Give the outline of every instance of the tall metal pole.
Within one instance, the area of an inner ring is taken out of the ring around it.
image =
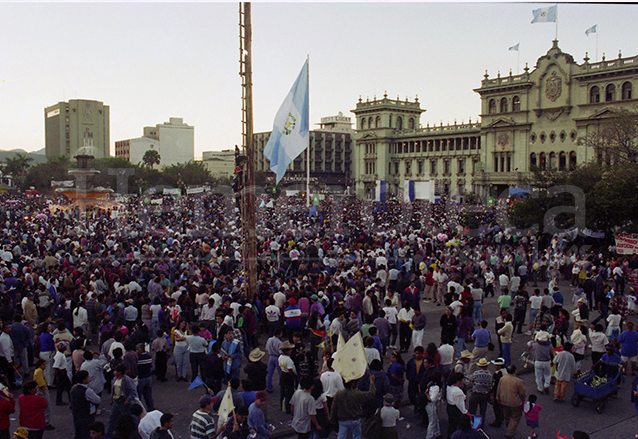
[[[245,178],[242,193],[242,236],[243,257],[248,299],[252,300],[257,297],[257,254],[255,220],[255,165],[256,161],[253,134],[252,71],[251,47],[252,43],[251,8],[251,2],[240,3],[240,75],[242,75],[243,99],[243,144],[247,158],[244,171]]]

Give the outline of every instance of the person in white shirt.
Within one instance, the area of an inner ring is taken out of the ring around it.
[[[504,270],[501,275],[499,277],[499,284],[501,291],[501,292],[505,289],[509,289],[509,278],[505,272]]]
[[[382,428],[381,437],[388,438],[397,437],[396,428],[396,424],[400,419],[400,412],[394,406],[395,400],[392,394],[389,393],[385,395],[383,400],[384,404],[380,411],[380,415],[382,422]]]
[[[389,349],[396,349],[396,342],[398,335],[397,324],[397,320],[398,312],[396,308],[391,305],[391,300],[386,298],[385,302],[385,306],[383,310],[385,314],[386,321],[387,319],[391,326],[390,335],[390,344]]]
[[[442,344],[437,349],[441,357],[439,365],[442,375],[447,376],[452,368],[452,365],[454,357],[454,347],[446,341],[442,340]]]
[[[134,404],[131,408],[131,414],[139,419],[138,428],[138,432],[141,438],[142,439],[149,439],[152,432],[161,425],[160,419],[163,414],[160,410],[154,410],[150,412],[146,412],[140,404]]]
[[[447,403],[448,427],[447,436],[451,437],[453,433],[457,430],[462,415],[468,413],[466,407],[465,401],[466,397],[463,391],[460,387],[463,385],[464,379],[463,374],[459,372],[454,372],[450,377],[449,381],[450,385],[447,386],[446,399]]]
[[[265,308],[266,320],[267,318],[268,335],[272,336],[279,327],[281,327],[281,309],[274,304],[274,300],[268,299],[266,300],[269,305]]]
[[[331,407],[333,398],[336,393],[344,388],[343,379],[339,373],[334,371],[332,367],[334,359],[330,358],[327,362],[328,370],[321,375],[320,379],[325,393],[328,399],[328,404],[329,408]]]
[[[365,346],[364,350],[366,355],[367,360],[367,364],[370,365],[373,360],[377,359],[381,361],[379,350],[373,347],[375,340],[371,337],[366,337],[364,342]]]
[[[441,435],[439,421],[438,409],[442,394],[441,390],[442,380],[441,372],[437,371],[431,375],[430,382],[425,390],[425,394],[427,399],[426,410],[428,421],[426,436],[426,439],[433,439],[437,438]]]

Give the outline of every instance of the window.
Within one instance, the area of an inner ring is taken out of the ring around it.
[[[366,129],[366,120],[367,119],[363,118],[361,120],[361,129],[364,130]]]
[[[605,101],[607,102],[614,101],[615,99],[615,86],[614,84],[610,84],[606,86],[605,95]]]
[[[377,116],[376,119],[375,126],[376,128],[380,128],[381,126],[381,120],[380,116]]]
[[[488,113],[491,114],[495,114],[496,112],[496,101],[493,99],[492,98],[489,102],[488,107]]]
[[[511,172],[511,154],[508,153],[506,157],[506,170],[507,172]]]
[[[556,135],[554,131],[553,130],[550,134],[550,141],[553,142],[555,141],[556,137]]]
[[[564,142],[566,138],[566,134],[564,130],[562,132],[561,130],[560,136],[559,134],[560,140]]]
[[[450,160],[444,160],[444,173],[445,175],[449,175],[450,173]]]
[[[412,130],[415,129],[415,122],[414,118],[410,118],[408,122],[408,128]]]
[[[531,153],[530,156],[530,168],[537,166],[537,157],[535,153]]]
[[[508,103],[506,98],[502,98],[500,102],[500,112],[503,113],[507,113],[508,111]]]
[[[622,86],[622,100],[628,100],[632,99],[632,84],[629,82],[625,82]]]
[[[572,170],[576,169],[577,165],[577,156],[575,151],[571,151],[569,155],[569,169]]]
[[[432,175],[436,175],[437,173],[437,161],[436,159],[430,161],[430,174]]]
[[[446,140],[442,140],[441,142],[442,146],[441,147],[441,151],[446,151],[447,149],[447,145],[448,141]]]
[[[405,171],[406,175],[411,175],[411,165],[412,160],[406,160],[405,165]]]
[[[410,142],[410,153],[414,153],[414,142]]]
[[[534,133],[532,133],[530,137],[530,140],[533,144],[536,140],[536,134]]]
[[[590,90],[590,97],[589,102],[590,104],[599,103],[600,101],[600,90],[598,86],[593,86]]]
[[[558,167],[559,171],[565,171],[566,169],[567,164],[566,161],[566,156],[565,152],[561,151],[559,154]]]
[[[396,126],[397,130],[401,130],[403,129],[402,118],[403,117],[397,117],[397,124]]]
[[[371,117],[369,117],[368,121],[368,125],[371,130],[373,127],[373,118]]]
[[[392,163],[389,163],[389,167],[388,172],[389,175],[392,175]]]
[[[498,172],[499,166],[499,159],[498,155],[495,154],[494,157],[494,172]]]
[[[512,111],[517,112],[515,111],[520,111],[520,100],[519,96],[514,96],[512,100]]]
[[[399,173],[399,162],[395,162],[394,165],[395,172],[394,172],[397,176]]]
[[[540,169],[545,170],[546,168],[546,155],[543,151],[539,156],[539,161],[538,165]]]
[[[421,143],[423,142],[418,141],[416,143],[415,141],[416,152],[419,153],[421,152]]]
[[[557,166],[556,159],[556,154],[553,152],[552,151],[549,155],[549,169],[551,170],[555,170]]]
[[[461,174],[465,174],[465,159],[458,159],[458,173]]]
[[[420,159],[417,163],[418,175],[423,175],[423,161],[421,160]]]

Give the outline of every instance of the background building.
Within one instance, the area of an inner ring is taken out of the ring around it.
[[[583,64],[577,64],[572,56],[560,50],[555,40],[549,51],[539,59],[532,71],[526,66],[523,73],[490,79],[487,72],[476,91],[481,97],[481,122],[421,127],[420,116],[423,112],[418,101],[384,99],[363,102],[360,98],[353,112],[357,115],[355,171],[357,196],[373,198],[377,180],[385,180],[387,190],[392,194],[402,193],[405,180],[435,181],[437,194],[449,194],[453,199],[460,200],[468,193],[479,195],[498,195],[510,188],[527,186],[533,168],[567,170],[592,160],[609,160],[582,140],[596,132],[602,121],[615,116],[617,110],[634,108],[638,102],[632,88],[638,84],[638,57],[622,58],[620,52],[617,59],[591,64],[586,56]]]
[[[320,129],[310,131],[310,178],[311,184],[322,186],[321,190],[339,192],[343,192],[350,186],[354,184],[354,175],[352,171],[352,155],[354,144],[354,132],[350,117],[345,117],[341,112],[336,116],[321,118]],[[300,189],[305,189],[308,148],[288,166],[286,173],[280,183],[287,185],[298,185]],[[275,183],[275,175],[270,170],[269,160],[264,157],[263,152],[271,133],[265,132],[254,134],[255,147],[257,160],[256,167],[257,172],[261,171],[266,173],[268,182]]]
[[[220,178],[232,178],[233,176],[235,165],[235,151],[234,150],[210,151],[203,152],[202,161],[213,177]]]
[[[106,157],[110,156],[110,139],[109,135],[110,119],[109,106],[104,105],[103,102],[90,100],[70,100],[66,102],[61,102],[45,108],[45,145],[46,157],[50,159],[61,156],[73,157],[79,148],[86,146],[93,146],[96,158]]]
[[[161,158],[160,167],[168,166],[180,163],[185,163],[194,159],[194,127],[184,123],[182,118],[171,117],[169,121],[152,127],[143,127],[143,137],[124,140],[115,142],[115,156],[124,158],[133,163],[137,164],[141,162],[146,151],[153,149],[157,150]]]

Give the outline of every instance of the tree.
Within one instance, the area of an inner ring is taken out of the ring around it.
[[[599,120],[599,124],[595,132],[589,134],[579,140],[582,144],[596,152],[597,159],[599,163],[618,164],[630,162],[635,164],[638,157],[638,108],[631,109],[633,110],[621,109],[608,110]]]
[[[159,165],[161,161],[160,153],[156,150],[150,149],[145,152],[142,161],[144,165],[150,168],[153,168],[155,164]]]
[[[28,168],[25,178],[25,187],[31,187],[31,186],[40,191],[47,192],[52,191],[51,186],[51,180],[67,180],[71,179],[68,172],[71,166],[71,160],[66,156],[59,156],[42,163]]]
[[[30,166],[29,162],[34,160],[25,153],[17,153],[12,157],[6,158],[2,170],[5,175],[12,175],[17,182],[23,182],[27,170]]]
[[[181,163],[169,166],[164,168],[163,173],[166,183],[176,187],[192,185],[201,185],[213,182],[213,179],[209,171],[201,161],[192,161],[192,160],[186,163]]]

